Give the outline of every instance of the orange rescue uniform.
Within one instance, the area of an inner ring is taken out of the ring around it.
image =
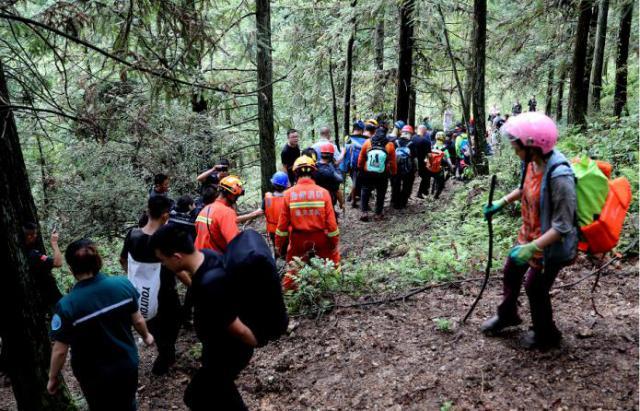
[[[276,250],[282,250],[288,238],[290,237],[286,258],[287,263],[295,257],[299,257],[304,261],[308,261],[310,250],[318,257],[332,260],[337,266],[341,260],[338,248],[339,240],[339,231],[330,194],[327,190],[319,186],[309,177],[301,177],[295,185],[284,192],[284,202],[276,230]],[[295,288],[295,284],[289,275],[284,278],[283,284],[286,289]]]
[[[231,207],[222,199],[218,199],[213,203],[208,205],[202,209],[197,218],[195,223],[197,235],[194,244],[197,250],[210,249],[224,254],[228,244],[240,232],[236,223],[237,215],[235,210]]]
[[[267,233],[271,234],[275,234],[279,218],[283,208],[284,204],[284,193],[280,192],[271,193],[269,192],[265,194],[264,203],[264,211],[266,222],[266,227]]]

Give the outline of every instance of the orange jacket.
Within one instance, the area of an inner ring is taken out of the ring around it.
[[[392,175],[397,175],[397,165],[396,160],[395,147],[392,142],[388,142],[385,146],[385,149],[387,153],[387,157],[386,172]],[[362,146],[358,159],[358,169],[366,171],[367,154],[372,147],[371,139],[367,139]]]
[[[327,190],[319,186],[309,177],[302,177],[295,185],[284,192],[284,202],[276,230],[276,249],[281,250],[290,232],[314,232],[323,231],[329,237],[332,247],[337,248],[339,240],[339,231],[330,194]]]
[[[207,205],[199,214],[195,223],[197,235],[194,245],[199,250],[206,248],[223,253],[226,249],[228,244],[239,232],[236,221],[237,215],[234,209],[228,205],[221,199],[217,199],[214,203]]]
[[[277,193],[266,193],[264,200],[264,211],[266,222],[266,229],[268,233],[275,233],[280,215],[282,211],[284,204],[284,193]]]

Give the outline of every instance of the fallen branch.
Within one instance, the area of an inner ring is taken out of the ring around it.
[[[637,239],[632,243],[620,253],[620,255],[615,257],[611,259],[595,270],[575,281],[571,283],[558,286],[554,287],[554,289],[560,289],[572,287],[601,272],[602,270],[621,258],[633,248],[638,244],[638,239]],[[598,282],[597,280],[592,289],[592,293],[595,289],[595,285],[596,286]]]

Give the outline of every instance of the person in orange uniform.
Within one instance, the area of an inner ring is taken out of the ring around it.
[[[278,222],[284,203],[284,192],[289,186],[288,174],[282,171],[278,171],[272,176],[271,181],[274,191],[265,193],[261,207],[254,211],[244,215],[238,216],[237,220],[238,224],[242,224],[262,215],[265,215],[266,225],[266,231],[275,250],[275,233]]]
[[[276,252],[280,255],[284,254],[284,249],[287,239],[289,239],[289,245],[286,255],[286,261],[290,262],[294,257],[298,257],[307,262],[312,252],[318,257],[332,260],[337,267],[341,259],[338,248],[339,240],[339,231],[330,193],[325,189],[317,185],[311,177],[316,168],[315,161],[307,156],[301,156],[294,163],[293,170],[297,178],[297,184],[285,191],[283,208],[279,218],[276,230]],[[283,282],[284,289],[296,289],[293,271],[285,275]]]
[[[237,214],[233,207],[240,196],[244,194],[243,184],[237,176],[226,176],[218,184],[219,192],[217,199],[211,204],[202,209],[196,220],[196,239],[194,244],[197,250],[210,249],[220,253],[224,253],[228,245],[239,232],[237,221]]]

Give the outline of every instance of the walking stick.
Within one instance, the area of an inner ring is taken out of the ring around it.
[[[493,234],[492,217],[490,214],[487,218],[489,236],[488,259],[485,272],[485,277],[480,290],[475,300],[466,314],[462,321],[463,325],[474,310],[477,304],[481,298],[489,280],[492,263],[493,251]],[[495,188],[497,180],[497,176],[493,174],[491,181],[488,204],[490,206],[492,205]]]

